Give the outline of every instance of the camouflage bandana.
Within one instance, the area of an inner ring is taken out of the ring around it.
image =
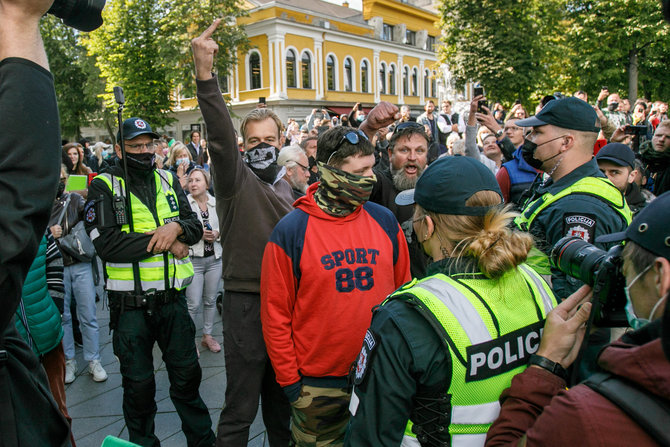
[[[373,188],[377,180],[375,176],[370,177],[354,175],[320,162],[317,162],[321,180],[318,187],[314,194],[314,199],[317,205],[325,212],[330,215],[342,217],[350,214],[369,199]]]

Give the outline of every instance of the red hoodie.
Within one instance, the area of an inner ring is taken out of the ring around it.
[[[365,332],[371,321],[371,309],[410,278],[408,250],[404,236],[393,214],[388,209],[368,201],[346,217],[335,217],[324,212],[316,205],[313,196],[318,184],[313,184],[305,196],[295,202],[296,209],[283,218],[274,229],[264,253],[261,276],[261,318],[266,346],[280,385],[285,386],[298,382],[303,377],[341,377],[346,376],[359,351]]]

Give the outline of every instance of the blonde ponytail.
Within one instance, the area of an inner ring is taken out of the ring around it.
[[[517,214],[513,212],[510,205],[492,208],[485,216],[445,215],[427,212],[435,224],[435,231],[441,244],[445,245],[450,257],[457,258],[468,256],[476,259],[481,272],[491,279],[496,279],[525,261],[534,241],[530,234],[510,229],[510,224]],[[500,197],[495,191],[479,191],[467,200],[466,206],[488,206],[500,204]]]

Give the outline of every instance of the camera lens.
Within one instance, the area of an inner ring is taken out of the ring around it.
[[[553,248],[551,253],[551,257],[553,265],[563,272],[570,276],[574,277],[589,285],[593,286],[595,281],[595,277],[602,261],[607,255],[606,251],[599,249],[585,241],[577,237],[565,237],[558,241]]]

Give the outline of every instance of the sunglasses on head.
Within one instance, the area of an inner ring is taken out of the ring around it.
[[[423,125],[419,123],[410,121],[405,122],[401,123],[400,124],[396,126],[395,131],[397,131],[410,128],[413,129],[424,129]]]
[[[326,164],[330,164],[330,162],[333,157],[339,150],[344,141],[348,141],[350,144],[355,145],[359,144],[363,140],[368,141],[369,143],[369,138],[362,131],[357,129],[358,130],[353,130],[346,133],[342,137],[338,143],[334,152],[330,156]]]

